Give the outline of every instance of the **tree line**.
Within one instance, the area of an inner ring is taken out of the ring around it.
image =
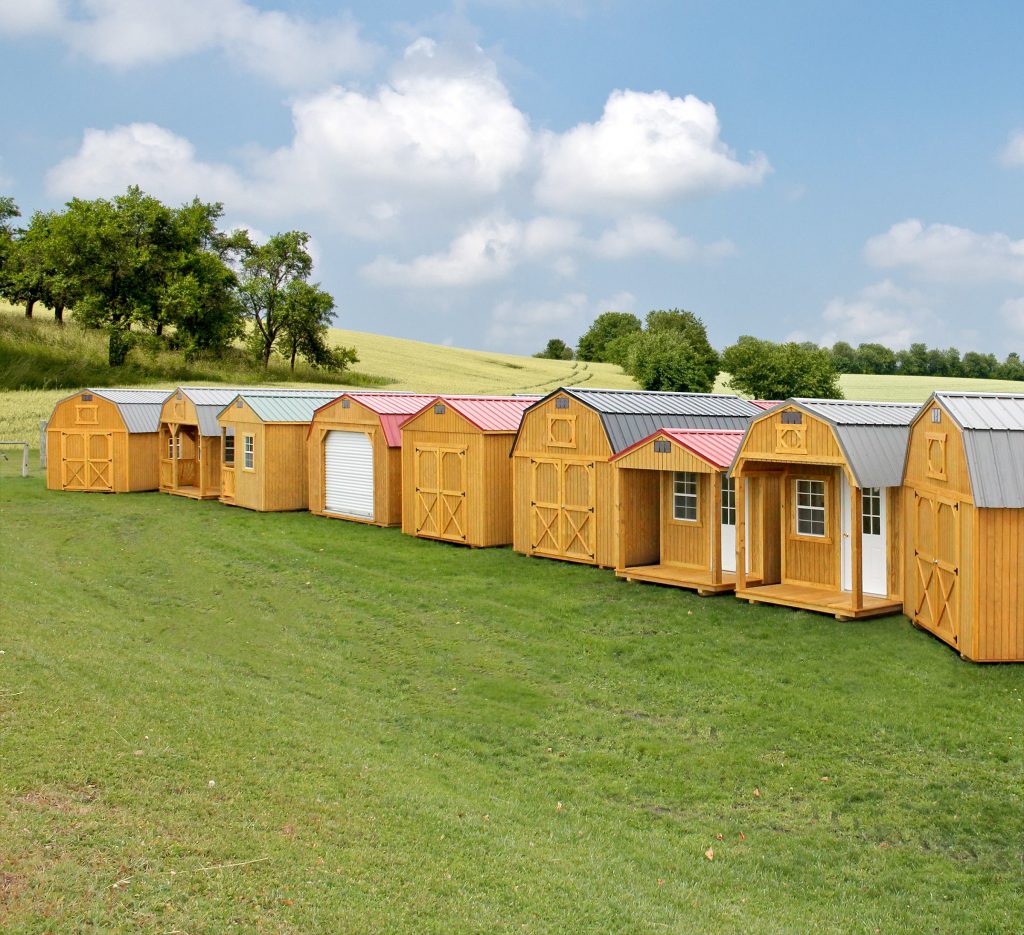
[[[222,356],[238,341],[243,341],[249,353],[266,371],[274,354],[287,358],[293,370],[298,357],[317,368],[338,372],[358,360],[354,348],[330,347],[328,333],[335,304],[332,296],[311,279],[313,268],[308,233],[293,230],[276,234],[265,243],[256,243],[246,230],[220,231],[223,204],[195,200],[173,209],[134,186],[113,199],[71,199],[61,211],[35,211],[23,227],[16,224],[22,213],[12,198],[0,195],[0,297],[23,308],[30,319],[39,305],[50,308],[59,324],[71,309],[77,324],[106,331],[108,338],[108,364],[122,366],[139,335],[147,333],[182,352],[186,360]]]

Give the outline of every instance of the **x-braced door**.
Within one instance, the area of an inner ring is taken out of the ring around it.
[[[914,545],[915,601],[913,609],[913,621],[954,645],[958,644],[959,635],[960,529],[960,506],[958,502],[937,497],[926,496],[914,492]]]
[[[112,490],[112,437],[109,433],[65,432],[62,436],[62,485],[65,490],[108,491]]]
[[[588,562],[595,561],[594,482],[595,466],[593,462],[566,461],[559,459],[536,459],[531,461],[531,551],[537,554]]]
[[[460,542],[467,541],[466,503],[466,448],[436,447],[424,448],[416,447],[414,463],[416,534],[424,536]]]

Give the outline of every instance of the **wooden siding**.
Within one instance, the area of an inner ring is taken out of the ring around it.
[[[962,435],[959,428],[942,405],[933,400],[911,424],[904,478],[904,485],[909,488],[927,491],[967,502],[973,502],[971,487]],[[941,420],[937,423],[932,422],[932,408],[939,408]],[[944,456],[941,464],[936,463],[936,456],[941,449]],[[929,464],[929,451],[933,456]]]
[[[219,497],[221,484],[220,437],[205,437],[200,434],[199,419],[194,403],[184,393],[175,393],[164,402],[161,412],[158,448],[159,472],[159,489],[164,492],[183,495],[199,499],[215,499]],[[180,458],[172,458],[169,453],[169,439],[174,433],[180,437]],[[175,484],[175,460],[177,460],[177,484]]]
[[[616,506],[615,468],[607,462],[613,453],[598,414],[571,396],[560,392],[525,414],[513,456],[513,549],[519,553],[610,567],[617,564],[619,525]],[[565,408],[559,408],[558,400],[564,400]]]
[[[483,433],[450,407],[442,414],[434,413],[432,405],[402,427],[401,480],[402,494],[401,501],[402,531],[409,535],[440,539],[478,547],[503,546],[512,542],[512,462],[508,455],[515,433]]]
[[[789,464],[845,465],[845,459],[831,426],[826,422],[802,410],[786,408],[755,419],[751,424],[741,449],[740,458],[745,461],[756,461]],[[782,422],[783,414],[797,412],[801,415],[802,421],[798,426]]]
[[[712,487],[710,474],[705,473],[698,475],[697,521],[680,521],[673,517],[673,473],[661,471],[661,502],[660,506],[661,528],[661,563],[670,564],[702,569],[710,567],[710,544],[711,532],[709,518],[709,501]],[[720,515],[716,508],[716,517]]]
[[[1021,564],[1024,553],[1024,509],[977,509],[977,553],[975,569],[970,581],[963,582],[965,594],[969,596],[968,612],[962,614],[960,649],[965,656],[976,661],[1024,661],[1024,577],[1021,573]],[[964,618],[970,622],[970,628],[964,627]]]
[[[264,456],[259,462],[262,475],[263,495],[263,511],[291,511],[307,509],[308,503],[306,424],[268,423],[264,425]]]
[[[786,584],[810,584],[839,589],[840,584],[840,547],[841,543],[840,482],[839,470],[823,471],[797,468],[784,472],[781,493],[781,504],[783,545],[782,560],[782,582]],[[798,535],[796,531],[796,482],[799,478],[825,481],[825,537]]]
[[[617,512],[619,519],[619,557],[615,568],[622,569],[632,566],[659,564],[661,560],[660,510],[661,496],[661,480],[659,471],[623,469],[616,471],[618,489]]]
[[[218,421],[222,428],[233,427],[235,440],[234,455],[234,468],[224,468],[222,475],[222,491],[220,497],[222,502],[258,511],[267,510],[263,479],[266,473],[266,459],[265,426],[246,404],[239,408],[235,404],[219,417]],[[247,469],[244,465],[244,438],[247,434],[254,437],[253,468]]]

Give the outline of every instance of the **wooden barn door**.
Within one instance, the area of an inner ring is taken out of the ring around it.
[[[587,562],[595,562],[595,533],[594,510],[595,488],[595,464],[591,462],[566,461],[559,459],[533,459],[531,463],[531,551],[536,554]]]
[[[416,535],[461,542],[467,540],[466,481],[466,449],[447,447],[416,448],[414,453],[415,513]]]
[[[62,488],[69,490],[98,491],[112,491],[112,437],[110,433],[67,432],[62,434]]]
[[[913,561],[915,596],[912,615],[914,622],[955,646],[959,637],[960,533],[960,510],[958,502],[914,492]]]

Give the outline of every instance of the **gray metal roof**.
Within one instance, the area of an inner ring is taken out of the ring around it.
[[[163,404],[171,392],[164,390],[90,388],[86,391],[113,403],[119,411],[130,434],[154,433],[159,431],[160,417]]]
[[[884,426],[908,426],[920,410],[920,406],[915,403],[881,402],[848,400],[830,400],[803,398],[794,398],[779,404],[778,408],[795,402],[811,413],[820,417],[835,425]]]
[[[745,429],[754,415],[758,415],[763,411],[748,401],[729,394],[703,394],[562,387],[549,393],[529,408],[535,408],[557,394],[565,393],[592,409],[599,414],[613,453],[622,451],[661,428],[692,429]]]
[[[1024,394],[959,393],[938,392],[924,404],[923,411],[930,409],[937,398],[962,430],[964,447],[975,505],[982,508],[1024,508]]]
[[[235,399],[241,398],[263,422],[294,423],[310,423],[316,409],[340,397],[345,392],[289,391],[284,393],[272,392],[255,392],[247,391],[236,395]],[[225,415],[234,404],[234,398],[229,405],[220,411]]]
[[[336,399],[344,391],[340,389],[336,392],[329,390],[292,388],[234,386],[230,387],[195,387],[181,386],[174,393],[180,392],[192,402],[196,410],[200,434],[204,436],[218,436],[221,430],[216,417],[240,395],[246,396],[255,393],[279,396],[320,396],[330,392],[330,400]]]

